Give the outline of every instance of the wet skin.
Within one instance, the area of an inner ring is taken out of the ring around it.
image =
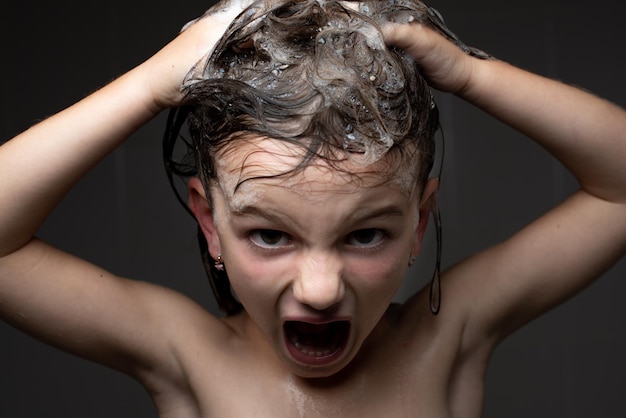
[[[277,142],[266,140],[260,149],[258,144],[219,156],[219,181],[210,185],[213,209],[203,205],[203,189],[198,180],[191,181],[191,201],[208,241],[212,257],[222,254],[233,288],[246,309],[242,313],[222,319],[213,332],[193,333],[180,356],[189,386],[199,411],[188,416],[237,416],[378,417],[382,416],[479,417],[481,412],[484,366],[488,351],[478,351],[458,359],[463,324],[458,317],[445,312],[436,317],[430,314],[427,291],[419,292],[402,307],[390,304],[405,274],[409,259],[420,251],[428,211],[419,202],[417,191],[407,192],[406,181],[382,182],[374,167],[349,167],[361,174],[357,180],[321,164],[313,165],[300,173],[282,178],[262,179],[254,177],[282,173],[297,160],[292,150]],[[434,190],[428,185],[421,202]],[[207,359],[206,366],[197,363],[197,358]]]

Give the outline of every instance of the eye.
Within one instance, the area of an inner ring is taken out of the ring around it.
[[[371,228],[372,229],[363,229],[352,232],[347,238],[347,244],[355,247],[370,248],[375,247],[383,242],[386,236],[385,232],[383,230]]]
[[[291,244],[291,237],[287,234],[281,231],[266,229],[259,229],[251,232],[249,236],[250,241],[257,246],[268,249],[285,247]]]

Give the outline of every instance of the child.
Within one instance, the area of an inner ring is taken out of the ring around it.
[[[584,285],[622,255],[624,243],[623,172],[620,167],[623,154],[624,112],[585,93],[522,72],[497,61],[483,61],[470,57],[443,38],[417,25],[385,26],[386,39],[417,58],[432,86],[457,94],[531,136],[570,167],[583,186],[578,194],[507,242],[456,265],[442,276],[443,304],[438,316],[430,313],[427,287],[400,309],[386,309],[409,262],[418,252],[436,182],[419,181],[400,163],[401,182],[389,180],[391,158],[360,152],[365,140],[345,149],[357,155],[343,162],[341,154],[327,154],[326,165],[315,159],[302,170],[290,173],[302,155],[301,148],[256,136],[234,137],[231,147],[215,151],[216,181],[191,179],[189,200],[218,271],[224,268],[245,310],[218,321],[185,298],[155,286],[123,280],[31,240],[36,227],[74,181],[159,109],[180,104],[179,88],[191,65],[199,60],[221,34],[212,15],[192,26],[152,59],[79,104],[37,126],[2,147],[0,161],[7,179],[1,192],[7,206],[0,218],[2,242],[2,309],[7,320],[49,342],[126,372],[140,380],[153,396],[161,416],[441,416],[480,416],[484,367],[493,347],[506,335]],[[324,340],[324,347],[314,349],[316,338]],[[9,169],[29,166],[30,172]]]

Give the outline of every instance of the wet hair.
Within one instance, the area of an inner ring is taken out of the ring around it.
[[[263,2],[254,3],[234,20],[209,57],[190,72],[182,86],[187,100],[184,106],[171,112],[164,142],[165,161],[169,176],[200,177],[209,196],[209,183],[217,178],[215,158],[228,146],[236,147],[236,141],[255,136],[286,141],[303,150],[301,161],[288,172],[278,174],[285,176],[304,169],[312,163],[320,160],[337,170],[346,171],[345,161],[356,162],[366,168],[376,161],[385,161],[387,169],[380,173],[382,183],[397,178],[410,178],[411,187],[422,187],[433,165],[435,150],[435,134],[439,125],[437,108],[425,79],[420,75],[418,63],[402,50],[386,46],[379,26],[386,21],[441,18],[419,1],[385,1],[343,2],[332,0],[304,0],[272,3],[270,8]],[[232,294],[226,272],[216,270],[203,235],[199,230],[198,235],[203,261],[219,306],[229,315],[243,308]],[[175,149],[181,138],[185,149],[181,158],[174,158]],[[186,121],[190,140],[179,134]]]

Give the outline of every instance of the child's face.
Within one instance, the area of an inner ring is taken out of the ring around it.
[[[275,175],[293,167],[298,160],[293,147],[282,142],[267,139],[237,146],[236,151],[224,153],[218,160],[219,184],[212,184],[213,216],[218,235],[210,245],[222,253],[233,289],[248,313],[264,334],[277,354],[293,373],[305,377],[323,377],[336,373],[351,361],[388,307],[401,282],[411,256],[419,251],[417,193],[402,189],[400,179],[380,186],[380,174],[368,173],[362,168],[348,167],[362,175],[360,179],[333,170],[320,162],[286,178],[260,179],[256,177]],[[237,183],[248,178],[237,190],[233,192]]]

